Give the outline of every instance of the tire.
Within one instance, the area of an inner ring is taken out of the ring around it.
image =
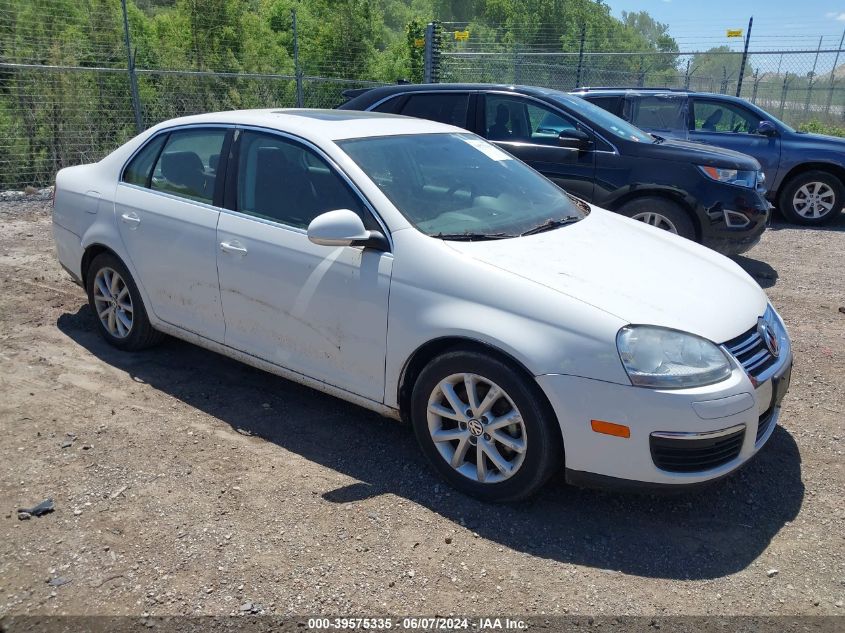
[[[676,203],[664,198],[651,196],[636,198],[622,205],[617,212],[627,217],[638,220],[679,235],[691,240],[696,240],[696,235],[694,225],[689,215],[685,209]]]
[[[824,171],[815,170],[802,173],[790,179],[782,188],[778,197],[779,209],[786,220],[793,223],[810,226],[819,226],[829,223],[839,217],[845,202],[845,186],[835,175]],[[809,196],[820,196],[808,202],[802,202]]]
[[[450,485],[464,493],[486,501],[499,502],[516,501],[533,495],[563,463],[563,450],[558,424],[539,388],[505,363],[477,352],[456,351],[447,353],[431,361],[420,374],[414,386],[411,399],[411,421],[422,450],[433,466]],[[472,416],[466,416],[466,410],[455,415],[456,408],[450,404],[443,385],[453,384],[452,394],[460,399],[462,404],[468,403],[466,376],[471,376],[470,381],[477,396]],[[491,399],[492,403],[485,416],[482,409],[494,386],[504,393]],[[509,420],[512,424],[495,428],[489,424]],[[450,459],[456,459],[458,469],[450,465]],[[443,439],[435,441],[433,433],[439,434]],[[448,412],[449,417],[441,416],[438,412]],[[481,455],[482,467],[477,464]]]
[[[160,342],[165,335],[153,329],[150,323],[138,289],[128,270],[119,258],[111,253],[100,253],[91,263],[86,274],[86,286],[89,304],[94,314],[98,329],[105,340],[116,348],[129,351],[136,351],[150,347]]]

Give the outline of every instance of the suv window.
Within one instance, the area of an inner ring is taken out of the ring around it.
[[[469,98],[468,93],[440,93],[436,94],[411,94],[402,109],[401,115],[427,119],[456,126],[463,128],[467,128],[467,113]]]
[[[485,101],[485,126],[488,139],[504,141],[526,141],[539,144],[558,145],[558,135],[564,130],[578,129],[578,125],[576,121],[560,113],[533,101],[516,97],[495,95],[487,95]]]
[[[617,96],[589,96],[589,94],[582,97],[599,107],[615,115],[620,116],[620,107],[621,97]]]
[[[213,202],[218,162],[227,131],[225,128],[178,130],[170,134],[153,171],[151,182],[151,189],[166,192],[189,199],[209,204]]]
[[[166,140],[168,135],[165,133],[157,136],[147,143],[132,159],[124,171],[122,180],[127,183],[145,187],[149,187],[149,180],[153,164],[156,160],[162,147]]]
[[[327,211],[341,209],[349,209],[359,214],[368,228],[376,228],[374,221],[360,199],[330,165],[308,148],[276,135],[247,131],[240,136],[238,166],[237,211],[300,228],[306,228],[315,217]]]
[[[760,119],[749,111],[739,106],[730,103],[696,98],[693,102],[694,112],[694,130],[706,132],[741,133],[753,133],[759,125]]]
[[[631,97],[627,119],[638,127],[649,130],[670,131],[688,130],[685,115],[685,99],[681,97],[668,95],[646,95],[637,97]]]

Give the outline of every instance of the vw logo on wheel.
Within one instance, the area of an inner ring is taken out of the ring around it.
[[[769,322],[767,322],[762,316],[758,320],[757,331],[770,353],[776,358],[779,356],[780,350],[780,344],[777,335]]]
[[[482,422],[474,418],[468,421],[468,428],[471,434],[476,437],[481,436],[483,432],[483,427]]]

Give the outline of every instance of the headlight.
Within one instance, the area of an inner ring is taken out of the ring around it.
[[[703,386],[721,381],[731,374],[731,363],[727,355],[715,344],[695,335],[656,326],[626,326],[617,333],[617,347],[621,360],[632,383],[636,386],[667,389]]]
[[[698,168],[705,176],[713,180],[725,183],[751,188],[756,187],[758,172],[753,170],[744,170],[726,169],[699,165]]]

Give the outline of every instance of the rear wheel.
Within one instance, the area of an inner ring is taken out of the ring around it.
[[[126,350],[139,350],[156,344],[161,341],[164,335],[152,328],[138,290],[128,270],[119,258],[110,253],[102,253],[94,258],[88,269],[86,282],[89,304],[95,315],[101,335],[113,346]]]
[[[695,241],[695,230],[692,222],[687,212],[680,205],[664,198],[656,197],[641,197],[630,201],[624,204],[617,210],[620,214]]]
[[[475,352],[450,352],[432,361],[421,373],[414,387],[411,400],[411,418],[415,433],[423,451],[435,468],[452,486],[465,493],[489,501],[513,501],[533,495],[562,463],[562,449],[557,423],[536,386],[501,361]]]
[[[837,177],[830,173],[822,171],[808,171],[794,177],[787,182],[782,189],[779,196],[779,209],[786,220],[795,223],[805,225],[822,225],[832,221],[839,216],[845,202],[845,187]]]

